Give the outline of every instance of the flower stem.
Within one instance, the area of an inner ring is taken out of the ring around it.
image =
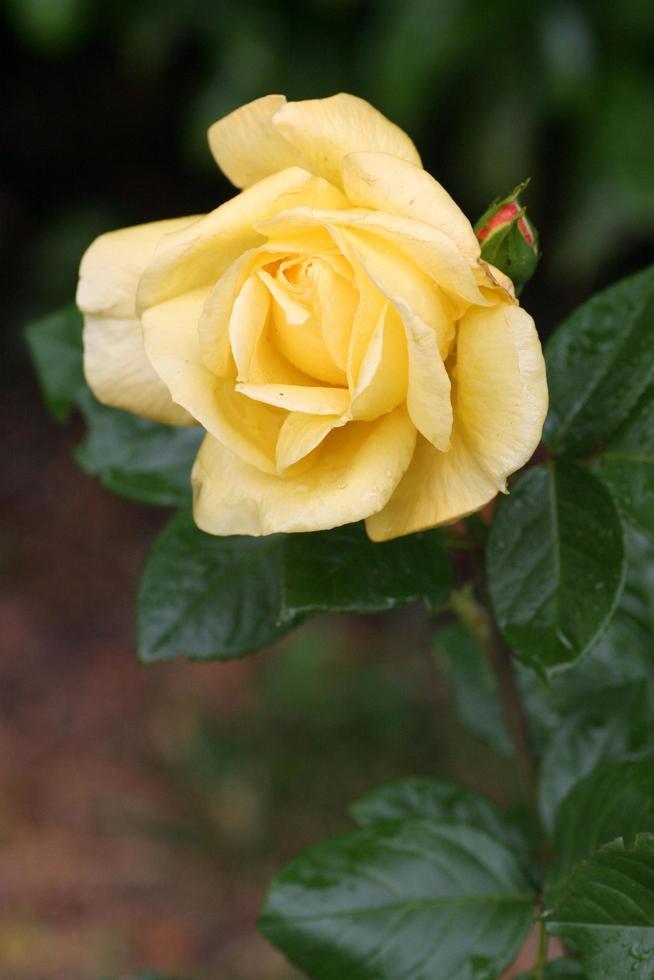
[[[536,758],[531,739],[531,735],[513,665],[511,652],[501,636],[491,610],[485,580],[483,590],[484,607],[486,615],[486,652],[497,683],[498,691],[507,725],[514,747],[520,782],[525,801],[534,816],[538,820],[537,782],[538,774]]]
[[[468,530],[470,542],[474,547],[472,561],[474,572],[475,591],[470,584],[454,592],[451,598],[451,606],[456,615],[477,635],[485,649],[490,667],[496,680],[497,688],[507,726],[514,748],[521,790],[536,827],[540,828],[538,804],[538,769],[530,731],[514,669],[512,655],[500,632],[493,615],[483,558],[483,545],[472,536]]]

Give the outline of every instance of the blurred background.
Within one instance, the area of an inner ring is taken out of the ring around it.
[[[206,126],[238,105],[271,91],[302,99],[349,91],[366,97],[412,135],[426,164],[474,220],[490,201],[531,175],[527,204],[541,235],[544,261],[523,296],[544,337],[575,304],[599,287],[654,260],[654,5],[648,0],[540,0],[237,0],[1,0],[0,231],[3,396],[0,425],[6,456],[0,488],[0,975],[11,980],[82,980],[150,969],[200,980],[288,980],[295,975],[256,935],[255,918],[263,887],[278,866],[302,846],[348,826],[347,804],[368,788],[395,775],[435,771],[462,779],[511,804],[516,787],[509,763],[460,729],[431,653],[422,612],[414,608],[387,618],[316,620],[271,653],[229,665],[137,667],[134,652],[133,599],[140,563],[166,514],[111,497],[76,470],[68,452],[82,433],[79,421],[60,431],[44,414],[20,333],[26,321],[72,299],[80,255],[96,234],[114,227],[214,208],[232,192],[208,155]]]

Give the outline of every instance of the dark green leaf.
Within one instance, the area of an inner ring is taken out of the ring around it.
[[[654,538],[654,382],[650,384],[622,425],[601,451],[595,464],[595,471],[610,487],[626,519],[642,532]]]
[[[550,410],[545,429],[544,439],[552,452],[577,454],[589,451],[601,440],[607,440],[627,418],[651,380],[654,367],[654,265],[604,290],[578,308],[559,328],[545,347],[550,397]]]
[[[575,960],[567,959],[557,959],[546,964],[542,976],[540,976],[534,971],[520,975],[516,980],[585,980],[585,976],[581,964]]]
[[[195,525],[190,511],[182,510],[170,522],[156,541],[145,564],[138,595],[139,657],[146,662],[170,660],[181,654],[191,659],[225,659],[256,651],[280,638],[292,625],[279,626],[278,619],[283,536],[253,537],[214,537],[201,532]]]
[[[654,670],[654,543],[631,530],[627,537],[628,571],[624,590],[617,610],[607,629],[590,651],[568,670],[557,676],[552,676],[548,685],[530,669],[516,663],[520,687],[528,710],[532,731],[541,750],[568,716],[574,715],[606,697],[607,692],[649,680]]]
[[[503,716],[494,678],[481,642],[467,627],[459,623],[439,630],[434,639],[437,658],[452,689],[457,712],[462,722],[468,729],[505,754],[513,752]]]
[[[509,849],[476,829],[416,820],[375,825],[320,844],[296,858],[272,883],[260,920],[263,934],[315,980],[427,980],[450,977],[459,980],[495,980],[517,952],[531,923],[534,897],[519,864]]]
[[[160,424],[120,410],[104,406],[97,401],[88,388],[79,392],[77,400],[87,423],[87,432],[84,441],[75,451],[75,459],[86,473],[99,476],[103,486],[115,493],[153,505],[173,506],[188,503],[191,497],[190,478],[191,468],[205,432],[199,427],[176,427]]]
[[[645,835],[639,835],[632,846],[624,846],[622,841],[614,841],[594,853],[589,860],[578,864],[567,880],[561,899],[546,919],[547,931],[569,943],[579,950],[588,980],[651,980],[654,975],[654,839]]]
[[[353,524],[327,531],[289,535],[285,546],[282,617],[293,619],[299,614],[326,612],[377,612],[391,609],[423,596],[433,607],[445,600],[452,585],[451,562],[437,531],[415,534],[384,543],[374,543],[368,538],[363,524]]]
[[[352,816],[362,827],[382,821],[430,818],[438,821],[470,826],[486,832],[490,836],[512,847],[525,848],[528,844],[521,827],[501,811],[494,803],[477,793],[449,780],[435,777],[412,777],[390,782],[372,790],[351,807]]]
[[[85,386],[82,362],[82,317],[75,307],[71,305],[31,323],[26,327],[26,338],[45,402],[52,416],[58,421],[64,421],[68,416],[78,393]]]
[[[618,837],[624,838],[629,844],[639,831],[654,832],[654,764],[649,760],[637,762],[601,765],[573,788],[562,803],[557,814],[553,842],[554,857],[547,880],[549,896],[556,895],[565,884],[565,877],[575,864],[596,848]]]
[[[507,642],[518,657],[542,673],[571,664],[592,647],[608,624],[616,608],[623,587],[626,568],[623,528],[613,499],[601,482],[586,469],[574,463],[563,462],[531,468],[513,484],[511,494],[500,502],[492,524],[487,551],[487,564],[490,592],[498,624]]]
[[[601,690],[590,700],[582,700],[564,715],[545,746],[540,765],[539,792],[540,811],[545,829],[549,832],[553,829],[556,813],[559,805],[576,783],[603,762],[615,762],[643,758],[651,752],[653,723],[651,687],[647,680]]]

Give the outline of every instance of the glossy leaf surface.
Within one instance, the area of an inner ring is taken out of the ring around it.
[[[367,536],[364,525],[360,523],[314,533],[289,535],[286,540],[283,569],[283,617],[293,619],[299,614],[326,612],[378,612],[391,609],[423,596],[432,607],[444,601],[452,585],[452,569],[450,557],[443,546],[438,532],[428,532],[407,536],[383,543],[372,542]]]
[[[619,514],[611,495],[597,478],[585,468],[569,462],[537,466],[525,472],[512,486],[510,495],[501,501],[492,524],[487,551],[487,567],[491,597],[498,624],[508,644],[518,657],[543,673],[571,664],[592,647],[610,621],[621,595],[626,569],[624,534]]]
[[[456,977],[460,980],[490,980],[497,977],[516,954],[531,922],[534,899],[526,877],[509,849],[477,829],[427,821],[411,820],[371,826],[318,845],[298,857],[277,876],[269,891],[260,922],[263,934],[315,980],[431,980],[435,977]]]
[[[175,659],[179,654],[194,659],[226,659],[257,651],[281,637],[293,625],[279,626],[278,618],[283,539],[281,535],[257,538],[244,536],[216,537],[205,534],[196,527],[189,511],[181,510],[170,522],[156,541],[146,562],[140,584],[138,602],[139,636],[139,657],[146,662]]]
[[[654,838],[641,834],[631,846],[625,847],[621,841],[614,841],[594,853],[590,859],[577,865],[566,882],[565,890],[559,902],[546,919],[548,932],[572,944],[580,953],[587,980],[651,980],[654,973]]]
[[[580,307],[560,326],[546,346],[550,408],[544,434],[545,442],[553,452],[579,455],[592,450],[599,441],[609,439],[626,420],[650,382],[654,368],[654,265],[619,282],[594,296]]]

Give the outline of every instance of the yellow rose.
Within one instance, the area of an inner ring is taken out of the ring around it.
[[[77,302],[84,315],[85,373],[99,400],[172,425],[201,424],[207,432],[192,473],[196,523],[208,533],[254,535],[324,529],[364,519],[371,539],[383,540],[453,521],[480,508],[506,487],[507,476],[527,462],[539,441],[547,405],[544,361],[532,319],[517,303],[510,280],[484,263],[470,223],[442,187],[425,170],[409,137],[363,100],[342,93],[329,99],[289,103],[281,96],[267,96],[241,108],[211,126],[208,143],[221,169],[242,192],[206,216],[168,220],[105,234],[93,243],[82,260]]]

